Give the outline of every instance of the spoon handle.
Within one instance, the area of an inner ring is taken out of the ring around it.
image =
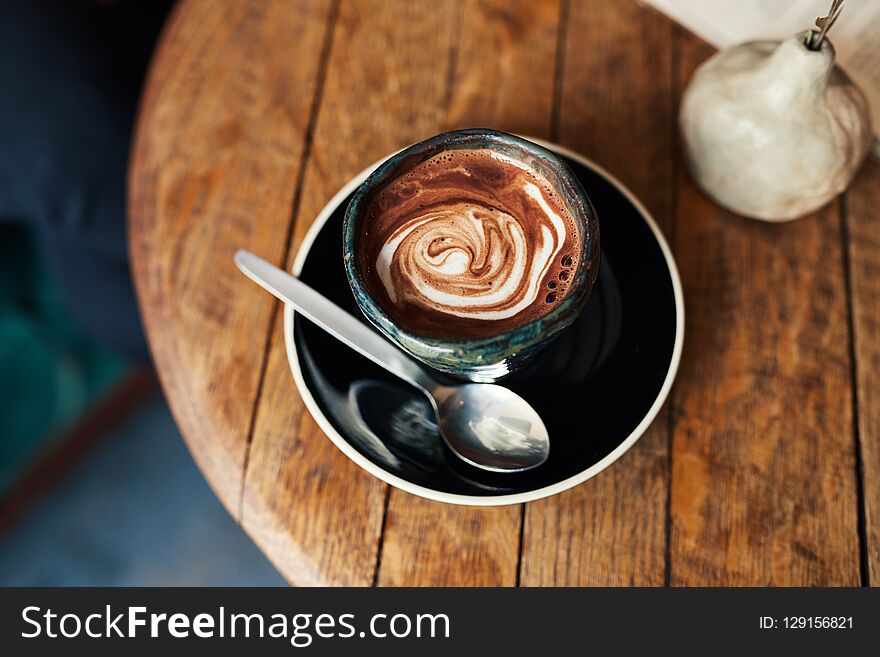
[[[295,277],[262,258],[246,250],[238,250],[235,255],[236,266],[249,278],[282,301],[292,306],[295,310],[350,347],[397,376],[424,390],[428,390],[433,382],[421,368],[391,343],[350,314]]]

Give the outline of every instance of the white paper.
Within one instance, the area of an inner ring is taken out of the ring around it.
[[[815,19],[828,13],[830,0],[641,0],[647,4],[653,6],[718,48],[724,48],[746,41],[762,39],[782,39],[815,26]],[[829,32],[829,36],[835,47],[838,63],[863,90],[869,101],[874,129],[880,132],[880,0],[846,0],[838,19]],[[880,159],[880,138],[873,147],[873,157]]]

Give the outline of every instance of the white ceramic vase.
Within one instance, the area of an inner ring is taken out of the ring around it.
[[[858,87],[834,64],[834,50],[827,38],[818,52],[807,48],[802,34],[781,42],[749,42],[718,53],[701,65],[683,96],[679,118],[688,166],[695,181],[718,203],[739,214],[768,221],[788,221],[809,213],[826,204],[846,188],[874,141],[867,101]]]

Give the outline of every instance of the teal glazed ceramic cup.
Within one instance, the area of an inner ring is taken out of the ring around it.
[[[598,271],[600,258],[598,219],[589,198],[578,180],[561,158],[539,145],[517,136],[488,129],[469,129],[443,133],[404,149],[380,164],[355,192],[345,212],[343,226],[343,251],[346,274],[356,302],[369,321],[403,350],[436,370],[472,381],[491,382],[519,370],[576,320],[589,299]],[[488,149],[515,160],[545,177],[558,193],[581,230],[579,266],[564,298],[547,314],[511,330],[483,338],[454,340],[418,335],[401,328],[369,292],[359,269],[357,254],[365,215],[374,194],[406,171],[441,152],[456,149]]]

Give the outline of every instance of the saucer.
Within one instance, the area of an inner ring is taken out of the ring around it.
[[[541,467],[521,473],[491,473],[468,465],[449,452],[439,434],[429,402],[423,395],[298,315],[289,306],[285,308],[284,327],[288,358],[299,393],[319,426],[342,452],[365,470],[397,488],[434,500],[464,505],[498,505],[520,503],[556,494],[591,478],[609,466],[637,441],[658,413],[669,392],[678,367],[683,343],[684,309],[681,284],[671,251],[653,219],[630,191],[599,166],[559,146],[532,139],[564,158],[582,183],[599,216],[601,236],[601,266],[590,301],[578,320],[521,372],[500,381],[526,399],[541,414],[551,438],[550,458]],[[359,174],[335,195],[313,223],[297,254],[292,273],[369,326],[356,304],[342,266],[342,218],[350,196],[378,163]]]

